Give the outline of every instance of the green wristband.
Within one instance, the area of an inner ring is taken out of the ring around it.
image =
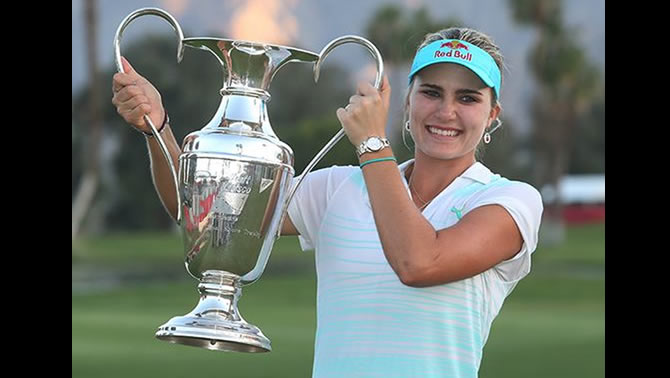
[[[373,159],[366,161],[365,162],[360,164],[360,168],[364,167],[365,165],[370,164],[375,162],[386,161],[397,161],[395,157],[384,157],[386,158],[381,158]]]

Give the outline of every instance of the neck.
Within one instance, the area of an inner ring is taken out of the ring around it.
[[[242,92],[234,92],[231,90],[222,90],[222,99],[217,111],[206,127],[209,129],[227,129],[232,126],[237,128],[237,130],[243,130],[261,132],[267,135],[276,136],[270,125],[268,117],[266,102],[267,98],[260,95],[252,95],[257,93],[252,91]]]
[[[448,160],[435,159],[419,153],[415,153],[415,162],[406,170],[406,177],[409,183],[411,181],[412,190],[425,200],[430,201],[449,185],[458,177],[477,161],[471,156],[465,156],[461,158]]]

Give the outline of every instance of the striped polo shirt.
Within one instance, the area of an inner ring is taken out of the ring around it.
[[[523,238],[523,246],[515,256],[476,276],[446,284],[422,288],[406,286],[399,279],[386,260],[376,228],[363,176],[359,166],[336,166],[311,172],[302,183],[288,209],[289,217],[300,234],[299,240],[303,250],[315,250],[317,277],[317,324],[313,370],[314,377],[477,377],[483,349],[493,322],[503,303],[518,281],[529,273],[532,253],[536,247],[543,206],[539,192],[529,184],[502,178],[477,161],[447,187],[423,210],[423,214],[436,230],[452,226],[471,210],[482,205],[499,204],[509,212],[519,227]],[[398,166],[402,174],[413,160],[409,160]],[[405,187],[407,182],[401,174]]]

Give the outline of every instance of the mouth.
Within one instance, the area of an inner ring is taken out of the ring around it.
[[[439,137],[451,137],[451,138],[459,136],[462,132],[461,130],[450,128],[444,128],[428,125],[427,127],[426,125],[426,130],[432,135]]]

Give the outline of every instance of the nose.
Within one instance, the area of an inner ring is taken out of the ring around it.
[[[456,111],[457,107],[456,106],[455,100],[451,100],[446,98],[441,102],[436,110],[437,115],[442,119],[447,120],[455,118],[457,114]]]

